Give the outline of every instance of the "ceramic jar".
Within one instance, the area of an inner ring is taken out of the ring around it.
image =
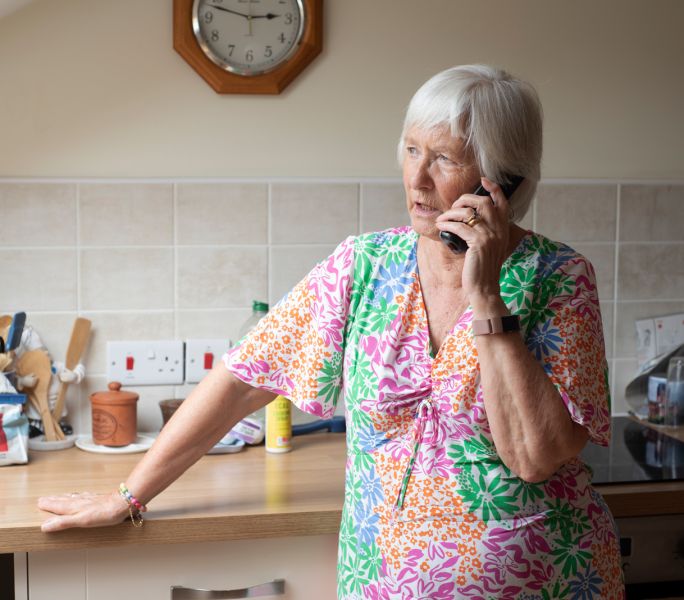
[[[138,394],[121,390],[121,382],[112,382],[108,384],[109,391],[91,393],[90,399],[92,408],[92,434],[93,442],[99,445],[119,447],[134,443],[137,437],[137,402],[139,398]]]

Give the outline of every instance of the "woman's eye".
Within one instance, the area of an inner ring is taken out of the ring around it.
[[[412,146],[407,146],[406,151],[408,155],[415,156],[417,153],[417,148]]]
[[[447,162],[452,163],[453,161],[447,156],[443,154],[439,154],[437,158],[441,161],[443,162]]]

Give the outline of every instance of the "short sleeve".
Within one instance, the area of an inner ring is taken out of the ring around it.
[[[289,398],[299,409],[322,418],[333,417],[342,382],[345,329],[349,307],[353,275],[354,251],[354,237],[349,237],[337,247],[333,254],[319,264],[261,319],[257,326],[222,358],[227,369],[241,380],[255,387],[271,391]]]
[[[587,429],[593,442],[600,445],[608,445],[610,438],[610,397],[608,379],[608,371],[597,289],[593,266],[582,255],[576,254],[561,265],[541,285],[537,295],[544,298],[543,307],[527,337],[528,348],[542,365],[559,392],[573,420]]]

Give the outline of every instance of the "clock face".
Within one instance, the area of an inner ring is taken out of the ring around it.
[[[305,17],[302,0],[193,0],[193,31],[200,46],[209,59],[223,69],[240,75],[251,76],[266,73],[276,68],[292,56],[302,38]]]

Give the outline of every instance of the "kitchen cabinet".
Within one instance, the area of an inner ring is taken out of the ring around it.
[[[53,600],[58,597],[74,600],[119,600],[123,597],[151,600],[169,600],[171,586],[216,590],[239,589],[279,579],[286,581],[284,595],[268,596],[278,600],[334,600],[336,596],[336,565],[337,535],[329,534],[257,540],[166,545],[134,546],[75,550],[62,552],[37,552],[28,554],[28,600]]]

